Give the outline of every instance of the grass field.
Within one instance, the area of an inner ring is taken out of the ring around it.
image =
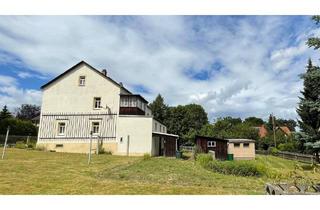
[[[275,181],[265,177],[240,177],[220,174],[207,170],[196,164],[191,160],[180,160],[172,158],[168,158],[158,157],[145,160],[141,157],[126,157],[107,155],[93,156],[91,165],[87,166],[87,155],[83,154],[77,154],[57,153],[18,149],[8,149],[5,160],[0,160],[0,194],[264,194],[264,184],[268,181]],[[297,162],[286,160],[280,158],[269,156],[258,156],[256,161],[261,162],[273,170],[283,173],[291,174],[289,173],[294,170]],[[320,174],[309,171],[300,171],[305,175],[320,181]]]

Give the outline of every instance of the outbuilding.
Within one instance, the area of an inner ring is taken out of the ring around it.
[[[225,160],[227,159],[228,149],[228,140],[224,139],[217,138],[213,137],[199,136],[197,135],[195,138],[195,144],[200,148],[202,152],[208,153],[210,151],[214,151],[215,153],[215,157],[216,159]]]
[[[228,154],[233,154],[233,158],[236,160],[250,160],[255,159],[255,140],[249,139],[228,139]]]

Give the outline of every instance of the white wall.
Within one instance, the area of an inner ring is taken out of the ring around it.
[[[98,74],[94,71],[85,65],[81,65],[81,66],[71,72],[53,83],[47,87],[43,90],[42,107],[42,113],[51,112],[86,112],[84,113],[93,112],[106,111],[105,109],[97,110],[93,108],[93,101],[94,97],[101,97],[101,105],[104,107],[108,106],[111,110],[112,113],[119,113],[120,87],[116,85],[102,76]],[[85,86],[79,86],[79,76],[85,76]]]
[[[167,129],[166,126],[154,119],[153,118],[152,125],[152,131],[155,132],[167,133]]]
[[[116,135],[118,143],[118,155],[126,155],[127,151],[127,147],[128,135],[130,139],[129,144],[129,155],[142,155],[146,153],[152,154],[152,118],[147,116],[119,116],[118,118]],[[122,137],[122,142],[120,141]]]

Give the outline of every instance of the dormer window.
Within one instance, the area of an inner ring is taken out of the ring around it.
[[[79,79],[79,86],[85,86],[85,76],[80,76]]]

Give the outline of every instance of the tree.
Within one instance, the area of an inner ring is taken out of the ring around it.
[[[193,136],[198,133],[203,126],[207,124],[208,124],[208,119],[207,114],[201,105],[195,104],[188,104],[188,105],[181,106],[183,105],[179,105],[176,107],[169,107],[166,117],[164,121],[165,125],[167,125],[168,131],[169,132],[179,135],[182,139],[183,142],[187,141],[191,141]]]
[[[159,93],[158,95],[154,101],[149,105],[155,119],[163,123],[166,117],[168,109],[168,106],[164,103],[164,99]]]
[[[0,113],[0,121],[6,119],[7,118],[11,118],[12,116],[8,109],[7,110],[7,106],[5,105]]]
[[[17,118],[23,120],[31,120],[35,117],[39,116],[40,114],[40,106],[29,104],[22,104],[20,108],[17,109],[16,119]]]
[[[299,125],[301,129],[301,134],[299,135],[299,139],[304,142],[306,142],[305,147],[309,149],[316,154],[316,158],[319,163],[320,139],[320,77],[320,68],[313,65],[311,59],[309,59],[306,72],[300,76],[303,80],[304,89],[301,92],[303,97],[299,97],[300,99],[299,105],[297,111],[297,112],[301,120],[298,121]],[[308,39],[307,44],[309,47],[313,47],[316,50],[320,48],[320,37],[313,37]],[[312,18],[318,25],[320,22],[320,16],[315,16]]]
[[[228,138],[241,138],[252,139],[256,140],[259,138],[257,130],[253,128],[250,124],[242,122],[243,121],[239,118],[226,117],[224,118],[218,118],[217,120],[213,125],[209,124],[204,125],[200,131],[200,135],[209,136],[209,137]]]
[[[291,131],[295,131],[295,127],[297,126],[297,122],[294,120],[290,119],[286,120],[288,119],[280,119],[282,118],[276,120],[276,125],[279,126],[287,126],[290,130]]]
[[[5,119],[0,121],[0,134],[5,134],[8,126],[10,126],[10,134],[13,135],[23,135],[25,136],[29,135],[36,136],[37,134],[37,128],[34,124],[29,121],[21,120],[14,118],[7,118]]]
[[[264,124],[264,122],[261,118],[253,117],[249,117],[245,119],[244,122],[245,123],[248,125],[256,127],[256,126],[260,126]]]

